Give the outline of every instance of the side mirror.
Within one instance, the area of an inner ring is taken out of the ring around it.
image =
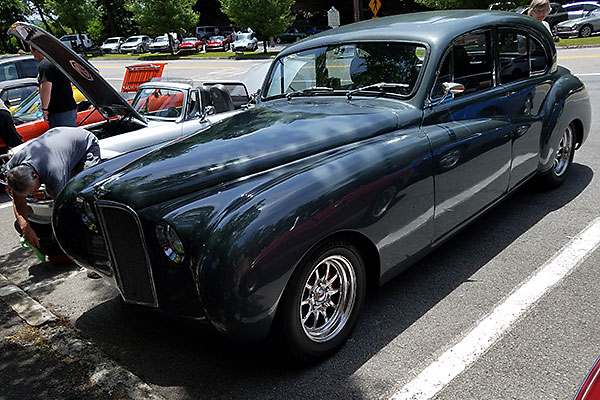
[[[432,102],[428,105],[432,106],[437,105],[441,103],[447,99],[448,95],[450,95],[454,96],[454,95],[462,93],[466,90],[463,84],[452,82],[443,82],[442,85],[443,91],[444,89],[444,94],[439,100],[435,102]]]
[[[201,115],[200,122],[204,122],[205,121],[207,116],[216,114],[216,111],[214,106],[210,105],[203,108]]]

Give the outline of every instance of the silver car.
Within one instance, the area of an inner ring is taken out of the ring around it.
[[[120,53],[120,49],[121,45],[125,42],[125,38],[123,37],[109,37],[101,46],[101,51],[106,54],[107,53]]]
[[[258,48],[258,41],[253,33],[238,33],[235,40],[230,48],[234,51],[256,51]]]
[[[600,30],[600,9],[589,12],[587,16],[580,18],[567,20],[556,25],[555,34],[561,38],[565,39],[574,36],[585,38]]]
[[[152,42],[151,38],[145,35],[135,35],[137,36],[132,36],[126,39],[126,41],[121,45],[120,50],[121,53],[145,53],[149,51],[149,47]]]

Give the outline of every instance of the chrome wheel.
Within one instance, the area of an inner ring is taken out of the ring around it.
[[[554,161],[553,170],[557,177],[561,177],[567,170],[571,162],[572,158],[572,153],[574,149],[573,143],[574,141],[574,136],[572,128],[570,124],[565,130],[561,139],[559,143],[558,148],[556,152]]]
[[[333,255],[323,260],[311,271],[305,284],[300,303],[300,315],[303,329],[308,338],[315,342],[325,342],[336,336],[345,325],[353,309],[356,296],[356,276],[351,263],[348,259],[340,255]]]
[[[588,25],[587,25],[583,27],[582,27],[580,31],[579,36],[583,38],[587,38],[587,37],[591,36],[592,32],[592,28]]]

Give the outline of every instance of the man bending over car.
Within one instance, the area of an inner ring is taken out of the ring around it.
[[[6,175],[8,186],[12,193],[13,206],[16,219],[25,240],[38,249],[40,246],[38,236],[29,224],[26,197],[38,190],[41,184],[45,184],[49,195],[55,198],[71,178],[84,169],[97,164],[100,160],[100,150],[97,139],[91,132],[79,127],[58,127],[49,130],[41,136],[29,142],[10,159],[6,166],[7,170]]]

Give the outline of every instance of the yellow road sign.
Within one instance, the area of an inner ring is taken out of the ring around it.
[[[377,18],[377,14],[381,6],[381,1],[379,0],[371,0],[369,4],[369,6],[371,10],[373,13],[373,18]]]

